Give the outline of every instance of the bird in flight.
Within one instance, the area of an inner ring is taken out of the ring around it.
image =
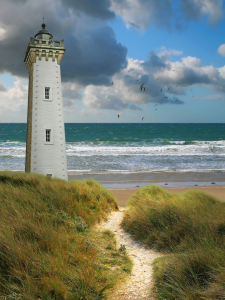
[[[154,109],[157,110],[157,109],[158,108]]]
[[[144,82],[140,87],[139,90],[140,88],[141,92],[144,85]]]
[[[138,81],[140,80],[135,80]]]
[[[145,117],[142,117],[142,122],[144,118]]]
[[[174,86],[177,87],[179,86]]]
[[[174,100],[177,101],[179,100]]]
[[[143,87],[144,89],[144,91],[146,91],[145,87]]]
[[[119,117],[121,115],[117,115],[119,119]]]
[[[165,97],[163,98],[167,98],[169,97]]]
[[[159,80],[159,78],[156,79]]]
[[[162,92],[162,89],[159,91]]]
[[[113,80],[112,82],[112,86],[114,84]]]
[[[155,106],[159,105],[157,104],[153,105]]]
[[[170,87],[166,90],[169,91]]]
[[[194,97],[193,95],[192,97]]]
[[[175,71],[174,69],[173,71]]]

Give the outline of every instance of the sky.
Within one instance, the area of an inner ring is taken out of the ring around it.
[[[24,63],[25,52],[29,41],[41,28],[43,17],[48,31],[53,35],[53,40],[64,40],[66,50],[61,64],[62,92],[64,107],[64,122],[69,123],[141,123],[225,123],[225,20],[224,16],[225,2],[220,0],[58,0],[1,0],[0,21],[0,123],[15,122],[27,123],[28,79],[29,75]]]

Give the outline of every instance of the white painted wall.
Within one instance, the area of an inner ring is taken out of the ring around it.
[[[57,59],[53,62],[51,57],[47,62],[43,56],[40,61],[37,57],[33,70],[33,96],[32,119],[32,130],[31,153],[31,172],[34,172],[42,174],[51,174],[56,177],[63,179],[68,180],[67,165],[65,139],[65,134],[63,112],[63,108],[61,84],[61,76],[60,65],[57,64]],[[45,129],[51,129],[52,136],[53,140],[49,143],[46,143],[45,134]],[[50,100],[45,100],[45,87],[50,87]]]

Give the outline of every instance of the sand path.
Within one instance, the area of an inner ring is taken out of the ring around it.
[[[152,263],[154,259],[160,256],[159,254],[145,247],[144,245],[133,240],[130,234],[126,233],[120,226],[123,216],[125,209],[126,208],[120,207],[120,211],[112,212],[107,221],[103,222],[98,226],[103,230],[110,230],[115,234],[116,242],[119,249],[120,245],[125,245],[127,253],[133,262],[132,272],[127,281],[119,286],[114,293],[110,295],[110,299],[117,300],[126,300],[130,299],[135,300],[141,300],[146,299],[151,300],[155,299],[149,295],[149,291],[151,287],[153,278],[153,272]]]

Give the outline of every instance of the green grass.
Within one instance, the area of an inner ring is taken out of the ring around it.
[[[0,171],[0,299],[25,299],[29,300],[36,299],[46,300],[55,299],[59,300],[94,299],[104,299],[106,291],[116,285],[127,273],[131,266],[130,261],[124,253],[120,253],[112,232],[99,232],[92,226],[106,218],[109,212],[118,209],[118,205],[111,193],[93,180],[67,182],[62,180],[50,178],[36,174],[25,174],[21,172]]]
[[[189,191],[183,194],[172,194],[157,186],[148,186],[138,190],[129,200],[127,209],[123,220],[122,225],[125,230],[133,235],[135,239],[140,240],[149,246],[163,253],[163,257],[157,259],[154,263],[154,275],[155,279],[154,292],[156,299],[178,300],[218,299],[225,299],[225,204],[213,197],[200,191]]]

